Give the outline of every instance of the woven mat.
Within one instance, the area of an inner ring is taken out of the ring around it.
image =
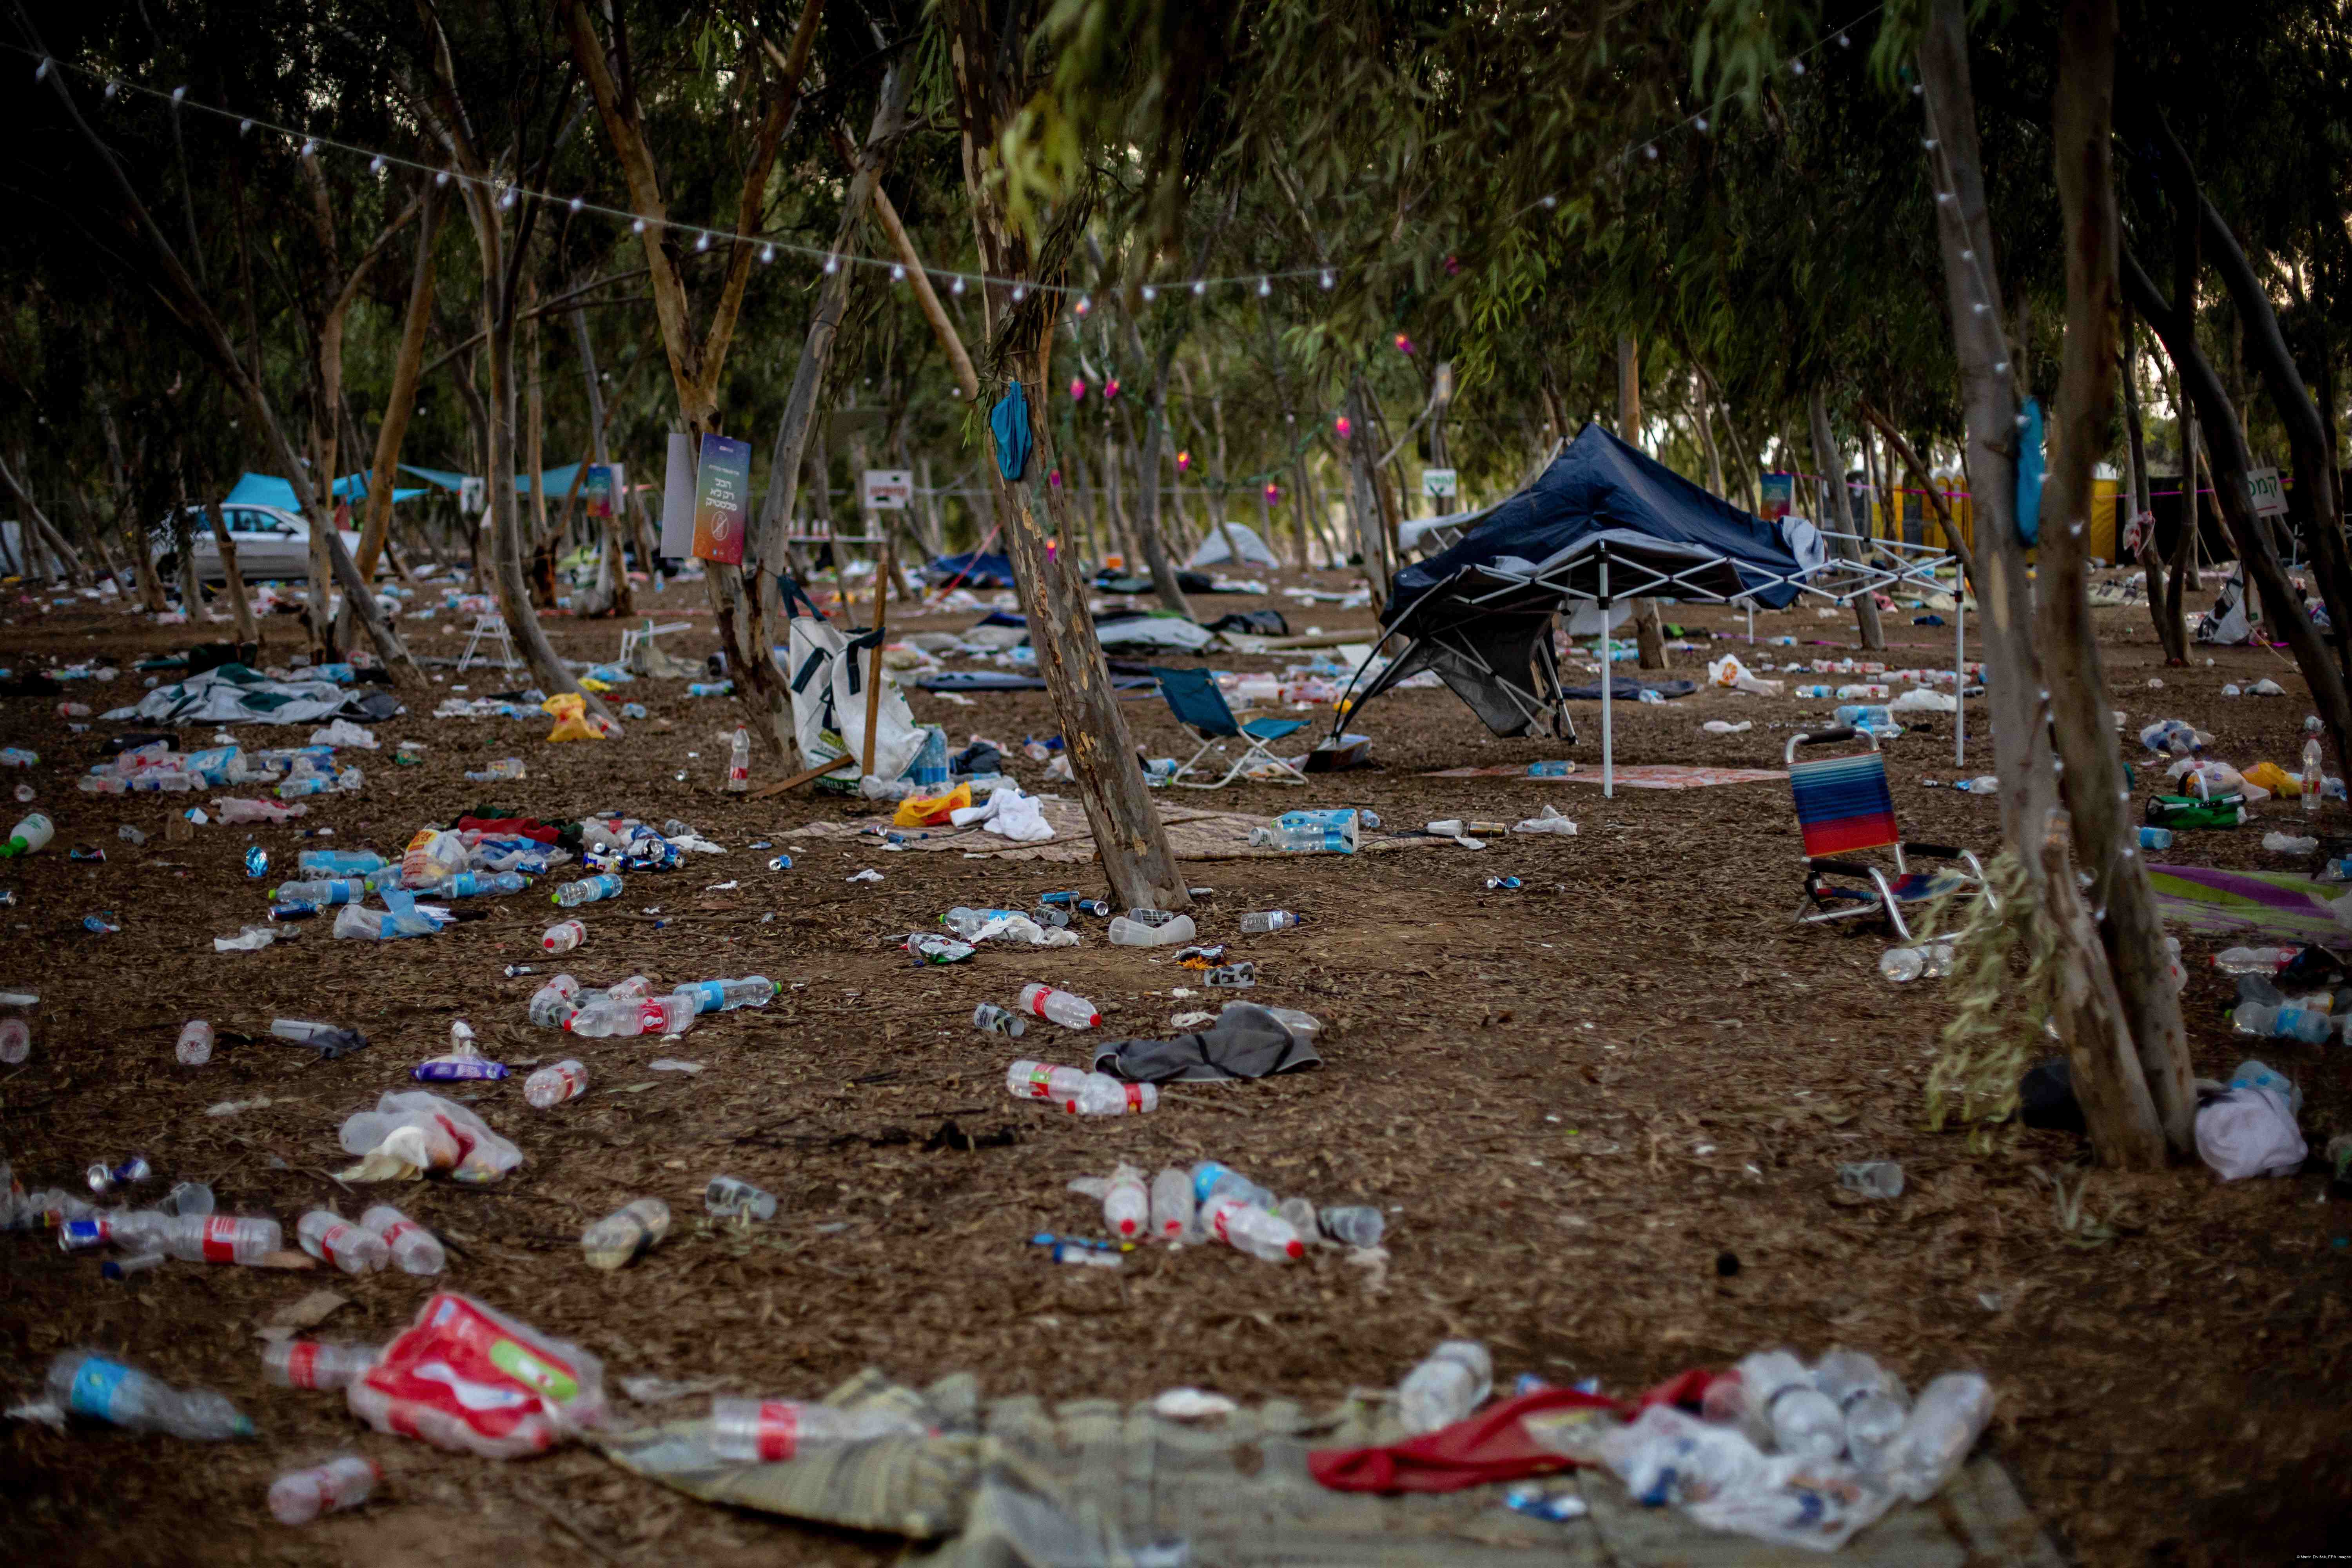
[[[1045,820],[1056,831],[1054,840],[1026,845],[997,836],[983,826],[898,830],[911,835],[902,847],[913,852],[951,852],[1010,861],[1087,862],[1097,858],[1092,832],[1082,806],[1076,801],[1050,795],[1039,797]],[[1162,802],[1155,803],[1175,855],[1180,862],[1288,858],[1299,853],[1250,845],[1250,830],[1267,826],[1270,818],[1248,814],[1203,810]],[[893,826],[888,816],[816,822],[784,833],[787,838],[866,839]],[[1450,839],[1413,835],[1374,837],[1360,844],[1359,853],[1377,853],[1404,849],[1458,847]]]

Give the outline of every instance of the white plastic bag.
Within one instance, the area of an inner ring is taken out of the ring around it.
[[[1727,654],[1707,665],[1707,680],[1712,685],[1761,696],[1780,696],[1786,690],[1784,681],[1762,679],[1750,673],[1735,656]]]
[[[1546,834],[1565,837],[1575,837],[1578,833],[1577,824],[1549,805],[1546,805],[1540,816],[1519,822],[1511,830],[1517,834]]]
[[[2286,1099],[2273,1089],[2240,1085],[2205,1104],[2196,1112],[2195,1138],[2200,1154],[2224,1182],[2264,1175],[2290,1175],[2299,1170],[2309,1152]]]
[[[374,1110],[356,1113],[344,1121],[338,1136],[346,1153],[364,1156],[359,1164],[338,1174],[344,1181],[415,1180],[429,1171],[446,1171],[455,1180],[469,1184],[487,1184],[524,1163],[522,1152],[469,1109],[425,1091],[384,1092]]]
[[[1958,709],[1958,700],[1954,695],[1921,687],[1916,687],[1896,697],[1886,705],[1889,713],[1930,712],[1952,712]]]
[[[994,790],[983,803],[954,809],[950,816],[953,826],[963,826],[985,823],[994,834],[1023,843],[1039,843],[1055,838],[1055,829],[1045,820],[1038,798],[1024,794],[1009,782]]]
[[[791,694],[796,738],[803,763],[811,766],[833,758],[863,757],[866,705],[866,679],[871,675],[871,650],[859,649],[855,657],[845,657],[847,639],[838,628],[817,617],[803,616],[791,619],[783,673]],[[912,764],[924,742],[923,732],[916,726],[903,692],[886,679],[877,712],[874,775],[895,781]]]

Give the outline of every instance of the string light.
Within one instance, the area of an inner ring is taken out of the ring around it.
[[[582,211],[584,205],[584,201],[582,197],[574,196],[568,205],[568,209],[572,214],[576,215]]]
[[[633,220],[632,228],[633,233],[642,236],[646,230],[646,222],[642,216]]]
[[[1319,273],[1318,281],[1321,288],[1328,292],[1336,287],[1336,277],[1332,270],[1327,268]]]
[[[1106,403],[1116,400],[1120,389],[1120,383],[1114,377],[1106,381],[1102,390],[1102,396]]]
[[[1188,449],[1178,451],[1175,461],[1177,468],[1180,473],[1187,471],[1192,462],[1192,456]]]
[[[1792,58],[1790,63],[1790,69],[1793,76],[1801,77],[1805,74],[1807,68],[1801,57]]]
[[[711,240],[711,237],[709,231],[703,231],[698,236],[694,247],[698,253],[709,251]]]
[[[37,67],[34,79],[37,84],[46,79],[51,62],[48,58],[44,57]]]
[[[1088,315],[1092,310],[1090,296],[1081,295],[1073,307],[1074,314],[1082,319]]]
[[[1013,303],[1019,304],[1025,299],[1026,291],[1025,286],[1017,283],[1012,288],[1011,298]]]
[[[1157,300],[1157,288],[1153,285],[1148,283],[1141,286],[1140,290],[1140,297],[1143,302],[1148,304]]]
[[[964,294],[966,286],[964,277],[959,273],[953,278],[950,288],[951,295],[960,296]]]
[[[1196,298],[1205,296],[1206,284],[1204,279],[1197,279],[1191,285],[1191,290]]]
[[[896,283],[904,281],[907,276],[906,269],[903,264],[894,264],[890,270],[890,278],[892,282]]]
[[[837,273],[839,268],[839,258],[837,255],[829,253],[824,259],[824,270],[826,275],[834,275]]]
[[[240,136],[247,134],[253,129],[255,123],[250,118],[240,120],[239,130]]]
[[[1067,392],[1069,396],[1074,403],[1083,402],[1087,393],[1087,386],[1085,380],[1074,377],[1068,384]]]
[[[107,100],[110,101],[116,98],[119,92],[121,84],[117,81],[110,80],[105,84],[103,96]]]
[[[1351,421],[1343,414],[1334,419],[1334,431],[1339,440],[1345,441],[1349,438],[1352,429]]]
[[[1696,130],[1704,135],[1709,129],[1708,120],[1702,114],[1694,117],[1692,122]]]
[[[183,85],[174,89],[171,95],[173,103],[176,106],[182,102],[188,89]]]
[[[299,150],[299,156],[306,160],[311,159],[316,155],[317,144],[315,141],[305,141]]]
[[[384,159],[380,155],[370,161],[369,169],[370,174],[378,178],[382,178],[385,173],[386,165]]]
[[[444,170],[436,173],[434,182],[436,187],[446,186],[450,177],[449,172]]]
[[[1272,291],[1270,281],[1266,277],[1261,276],[1258,280],[1256,290],[1257,296],[1262,299],[1270,296]]]

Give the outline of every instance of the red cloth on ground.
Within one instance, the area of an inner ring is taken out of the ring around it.
[[[520,837],[551,845],[558,841],[560,830],[527,817],[499,819],[481,819],[469,815],[461,816],[456,824],[457,831],[478,831],[493,837]]]
[[[1696,1407],[1716,1373],[1694,1368],[1628,1402],[1564,1388],[1546,1388],[1492,1405],[1457,1424],[1384,1447],[1316,1450],[1307,1454],[1308,1471],[1318,1483],[1336,1490],[1382,1492],[1445,1492],[1494,1482],[1508,1481],[1573,1468],[1575,1461],[1537,1445],[1521,1424],[1525,1416],[1556,1409],[1604,1409],[1628,1420],[1650,1405],[1664,1403]]]

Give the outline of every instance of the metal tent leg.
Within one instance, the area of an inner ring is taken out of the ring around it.
[[[1612,721],[1613,662],[1612,656],[1609,613],[1612,605],[1608,583],[1608,560],[1604,553],[1599,566],[1601,626],[1600,643],[1601,657],[1601,740],[1603,754],[1603,798],[1613,798],[1613,742]]]
[[[1965,596],[1967,583],[1965,572],[1956,571],[1956,590],[1955,715],[1955,768],[1964,766],[1965,748]]]

